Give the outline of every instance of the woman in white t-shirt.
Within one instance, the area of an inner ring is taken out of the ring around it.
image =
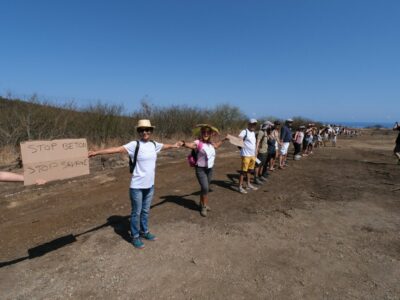
[[[200,213],[203,217],[207,217],[207,210],[210,210],[208,203],[208,197],[209,187],[212,179],[213,169],[216,153],[215,149],[219,148],[222,144],[227,138],[215,143],[211,141],[212,135],[216,135],[219,133],[218,129],[210,125],[206,124],[201,124],[196,127],[195,132],[197,131],[199,138],[193,142],[189,143],[182,141],[181,145],[188,148],[196,150],[197,158],[195,168],[195,173],[201,188],[200,201]]]
[[[163,144],[155,142],[150,139],[152,133],[155,127],[151,125],[150,120],[139,120],[136,128],[141,140],[131,142],[122,146],[95,151],[89,151],[88,156],[91,157],[98,155],[121,153],[127,153],[133,162],[133,168],[132,177],[130,185],[130,196],[132,208],[131,213],[131,226],[132,243],[134,247],[143,249],[144,245],[141,238],[151,241],[156,241],[156,236],[149,232],[148,225],[148,219],[152,200],[154,193],[154,183],[157,153],[162,150],[174,148],[179,148],[180,143],[170,144]]]

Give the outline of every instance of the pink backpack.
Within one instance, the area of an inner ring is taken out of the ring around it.
[[[199,143],[197,147],[197,149],[192,149],[191,153],[187,156],[188,164],[189,162],[190,167],[195,167],[197,164],[197,160],[198,152],[202,150],[203,144],[200,140]]]

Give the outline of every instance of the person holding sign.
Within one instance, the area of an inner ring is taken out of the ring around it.
[[[151,136],[155,127],[151,125],[150,120],[139,120],[136,128],[141,140],[130,142],[122,146],[95,151],[89,151],[88,157],[93,157],[98,155],[102,155],[120,153],[127,153],[133,162],[131,165],[132,176],[130,186],[130,197],[132,209],[131,212],[131,222],[130,226],[132,238],[132,243],[134,247],[140,249],[145,247],[141,238],[151,241],[156,241],[156,236],[149,232],[148,223],[150,208],[154,193],[154,183],[157,153],[163,150],[174,148],[179,148],[180,143],[170,144],[163,144],[151,140]]]
[[[6,172],[2,171],[0,173],[0,182],[24,182],[24,175],[10,172]],[[37,179],[36,182],[37,185],[42,185],[46,183],[46,181],[42,179]]]
[[[187,143],[184,141],[180,142],[182,146],[191,149],[195,151],[195,160],[194,164],[196,176],[201,188],[200,201],[200,212],[201,216],[206,217],[207,215],[207,211],[211,209],[208,205],[208,197],[209,187],[212,179],[213,169],[216,153],[215,149],[219,148],[225,140],[229,140],[227,137],[220,141],[216,142],[211,142],[211,137],[219,134],[218,129],[208,124],[200,124],[193,130],[193,134],[200,137],[193,142]]]

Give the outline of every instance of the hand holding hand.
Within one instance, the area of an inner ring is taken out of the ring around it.
[[[176,148],[179,148],[183,146],[184,145],[184,141],[180,141],[176,142],[173,146]]]

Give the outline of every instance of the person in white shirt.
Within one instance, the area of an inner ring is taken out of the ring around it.
[[[130,196],[132,208],[131,213],[131,227],[130,225],[133,246],[140,249],[144,247],[141,237],[150,241],[155,241],[157,237],[148,230],[148,221],[151,203],[154,193],[154,183],[157,153],[162,150],[174,148],[179,148],[179,143],[171,144],[164,144],[155,142],[150,139],[154,129],[149,120],[139,120],[136,129],[141,139],[137,141],[132,141],[122,146],[109,148],[96,151],[89,151],[88,156],[93,157],[99,155],[107,154],[124,153],[128,154],[133,162],[133,170],[130,185]]]
[[[195,127],[194,134],[200,137],[193,142],[187,143],[182,141],[182,146],[195,150],[196,155],[195,168],[196,176],[201,188],[200,199],[200,212],[201,216],[206,217],[207,215],[207,211],[211,209],[208,205],[209,200],[208,196],[210,184],[212,179],[214,163],[216,155],[215,149],[219,148],[227,138],[217,142],[212,142],[211,137],[219,134],[218,129],[208,124],[200,124]]]
[[[243,187],[244,176],[246,175],[247,179],[247,188],[250,189],[257,190],[258,188],[254,186],[250,183],[250,174],[254,172],[256,160],[257,155],[255,130],[257,125],[257,119],[250,119],[248,123],[248,128],[241,131],[239,136],[243,141],[244,146],[240,152],[242,164],[241,169],[239,180],[239,187],[238,189],[240,193],[246,194],[247,192]]]

